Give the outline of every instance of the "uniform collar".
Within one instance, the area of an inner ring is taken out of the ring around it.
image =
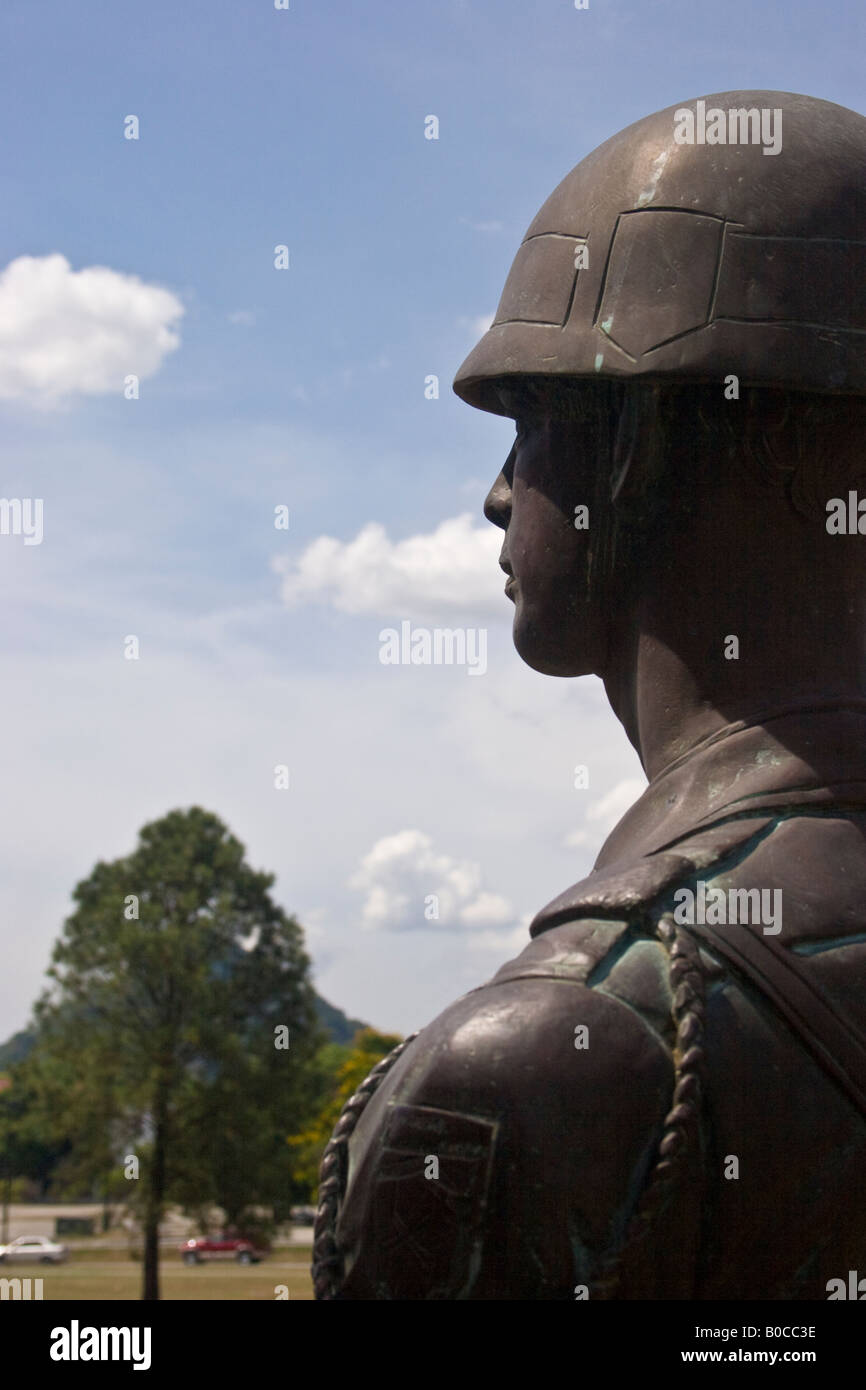
[[[866,702],[826,702],[772,712],[722,728],[670,764],[652,782],[607,838],[590,875],[554,900],[536,916],[529,930],[533,937],[571,918],[590,915],[613,916],[633,912],[682,874],[709,867],[762,834],[779,814],[794,814],[800,808],[866,811]]]

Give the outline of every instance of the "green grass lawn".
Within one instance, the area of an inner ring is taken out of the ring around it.
[[[212,1262],[190,1267],[183,1265],[176,1256],[163,1259],[160,1266],[161,1296],[164,1300],[274,1300],[276,1285],[287,1285],[290,1300],[313,1300],[309,1269],[310,1251],[308,1246],[293,1250],[279,1250],[257,1265],[242,1266],[232,1262]],[[43,1279],[44,1300],[118,1301],[140,1299],[142,1272],[141,1263],[114,1252],[94,1252],[79,1260],[74,1253],[67,1262],[58,1266],[16,1265],[14,1269],[4,1267],[3,1274]]]

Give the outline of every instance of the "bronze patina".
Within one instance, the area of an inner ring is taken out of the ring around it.
[[[591,874],[536,915],[525,950],[387,1058],[348,1103],[324,1156],[313,1267],[319,1299],[823,1299],[865,1259],[866,1205],[859,1194],[866,1155],[866,568],[866,119],[842,107],[792,93],[749,91],[696,98],[637,122],[584,159],[545,202],[517,254],[493,325],[458,372],[454,390],[470,404],[515,419],[517,438],[484,508],[501,530],[517,652],[537,671],[560,676],[599,675],[650,783],[605,842]]]

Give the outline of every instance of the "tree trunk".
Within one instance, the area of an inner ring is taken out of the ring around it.
[[[159,1301],[159,1248],[158,1241],[159,1217],[149,1204],[146,1214],[144,1236],[142,1301]]]
[[[10,1203],[12,1178],[7,1174],[4,1179],[4,1187],[2,1209],[2,1231],[0,1231],[0,1243],[7,1244],[9,1240],[9,1207]]]
[[[142,1301],[155,1301],[160,1299],[159,1280],[159,1225],[163,1212],[165,1185],[166,1129],[165,1116],[166,1110],[164,1097],[160,1096],[154,1114],[154,1133],[145,1209],[144,1234]]]

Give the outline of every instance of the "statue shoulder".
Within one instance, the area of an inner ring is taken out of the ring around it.
[[[626,923],[568,923],[536,939],[489,983],[461,998],[404,1047],[361,1108],[332,1167],[341,1169],[339,1200],[334,1203],[333,1237],[341,1270],[337,1298],[571,1298],[574,1285],[591,1278],[655,1153],[671,1101],[673,1062],[664,1023],[666,974],[658,957],[661,944],[632,940]]]

